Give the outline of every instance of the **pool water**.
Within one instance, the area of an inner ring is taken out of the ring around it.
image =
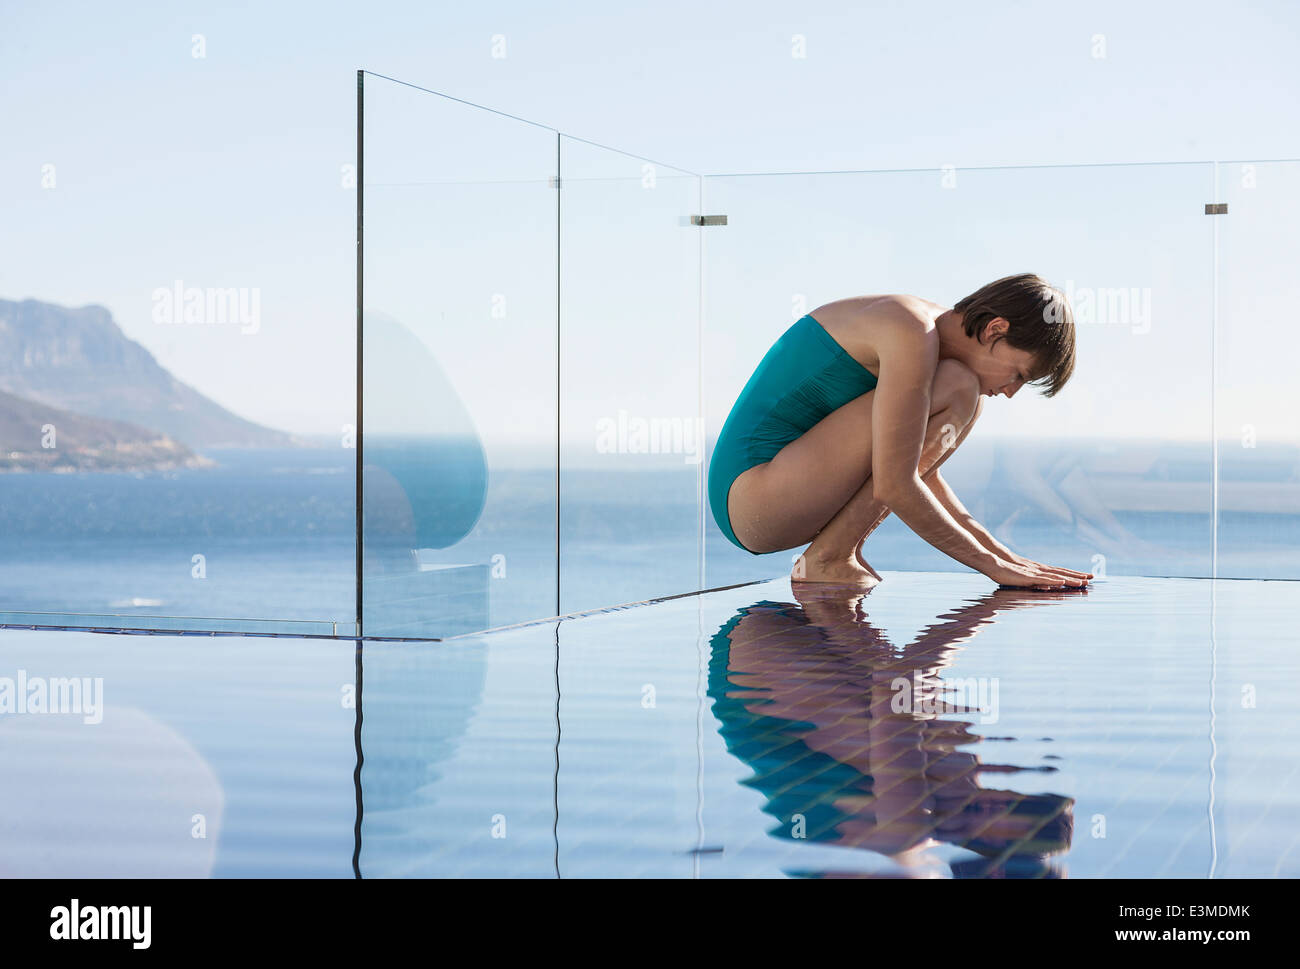
[[[0,765],[10,790],[0,807],[0,874],[38,876],[486,876],[1175,877],[1294,876],[1300,873],[1300,753],[1291,731],[1300,672],[1292,628],[1298,583],[1113,577],[1082,593],[995,592],[981,575],[889,572],[867,596],[828,587],[794,590],[786,579],[427,644],[0,629]],[[76,676],[101,685],[99,713],[16,711],[16,691]]]

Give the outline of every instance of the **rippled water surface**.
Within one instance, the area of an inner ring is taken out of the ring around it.
[[[347,641],[0,630],[0,762],[10,794],[0,804],[0,873],[11,875],[601,876],[1204,877],[1300,874],[1300,758],[1292,734],[1300,674],[1292,623],[1300,587],[1290,582],[1115,578],[1074,594],[996,592],[977,574],[892,573],[869,595],[773,582],[437,643],[384,643]],[[59,677],[100,678],[103,716],[17,710],[15,691]]]

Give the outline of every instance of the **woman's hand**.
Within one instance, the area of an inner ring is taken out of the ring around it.
[[[1018,561],[1010,561],[1004,558],[998,558],[987,568],[980,571],[1002,586],[1021,587],[1040,589],[1085,588],[1091,575],[1041,565],[1026,559]]]
[[[1043,564],[1018,555],[1013,554],[1009,556],[1005,555],[1001,556],[1012,564],[1022,567],[1028,567],[1064,577],[1080,579],[1090,579],[1094,577],[1093,573],[1076,571],[1070,569]]]

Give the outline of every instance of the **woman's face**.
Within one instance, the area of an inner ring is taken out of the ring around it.
[[[1036,365],[1034,354],[1011,346],[1004,338],[1009,325],[1005,318],[998,317],[985,324],[983,336],[970,363],[971,368],[980,379],[981,393],[987,396],[1003,394],[1009,398],[1013,397],[1028,380],[1033,379]]]

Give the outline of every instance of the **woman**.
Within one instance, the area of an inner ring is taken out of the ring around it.
[[[861,544],[891,511],[929,544],[1002,585],[1038,588],[1084,587],[1092,574],[1032,562],[1002,545],[970,515],[939,474],[938,467],[967,436],[981,412],[984,396],[1014,396],[1026,382],[1046,386],[1045,395],[1056,395],[1074,372],[1075,334],[1069,303],[1062,293],[1034,274],[1019,274],[991,282],[949,308],[915,296],[891,294],[857,297],[825,304],[794,323],[763,358],[729,414],[715,446],[709,470],[709,501],[716,523],[731,542],[755,555],[810,544],[795,565],[791,579],[872,587],[881,580],[862,555]]]

